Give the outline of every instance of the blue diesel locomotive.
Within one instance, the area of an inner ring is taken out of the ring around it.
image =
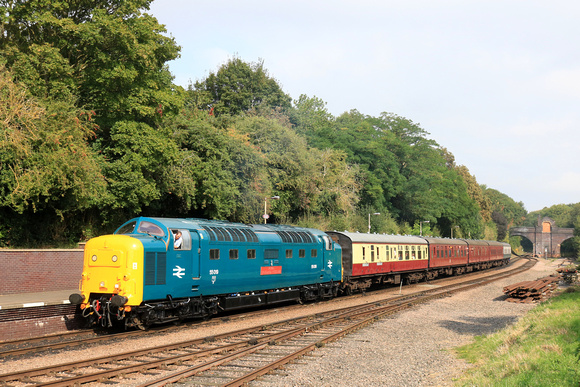
[[[175,219],[139,217],[126,222],[112,234],[93,238],[85,246],[84,263],[80,287],[81,293],[69,296],[71,303],[80,305],[83,315],[90,325],[137,327],[143,329],[152,324],[189,318],[203,318],[220,312],[292,301],[308,301],[336,297],[342,279],[341,246],[320,230],[278,225],[250,225],[198,219]]]

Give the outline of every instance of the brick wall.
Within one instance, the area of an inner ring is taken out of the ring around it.
[[[82,271],[83,255],[83,249],[54,250],[0,250],[0,295],[73,289],[77,289]]]
[[[15,340],[37,337],[64,332],[75,329],[81,328],[81,322],[77,315],[68,315],[66,316],[59,316],[47,317],[36,319],[28,319],[4,322],[0,322],[0,342],[4,341]]]

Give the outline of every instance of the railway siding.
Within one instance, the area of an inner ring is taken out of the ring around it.
[[[316,329],[314,328],[318,326],[318,323],[310,324],[306,324],[312,328],[308,328],[308,329],[309,334],[311,330]],[[386,347],[393,347],[391,346],[396,345],[399,343],[393,343],[389,338],[389,343]],[[419,319],[419,323],[424,323],[426,317],[422,317],[424,318]],[[365,303],[364,305],[365,309],[370,304]],[[443,298],[443,300],[449,299],[453,299],[450,297],[445,297],[447,298]],[[417,287],[415,287],[414,292],[416,292],[417,291]],[[330,303],[325,303],[323,304],[327,305]],[[309,344],[311,348],[313,344]],[[315,339],[316,342],[320,339]],[[439,291],[444,289],[440,288]],[[318,314],[320,312],[316,312],[318,316]],[[374,321],[374,318],[372,318],[372,321]],[[258,340],[257,342],[254,344],[258,344]],[[377,324],[374,324],[373,327]],[[292,384],[296,384],[294,383],[289,383]],[[303,384],[301,383],[296,383],[299,384]],[[477,282],[481,282],[481,279],[480,281]],[[405,327],[404,325],[401,326]],[[383,301],[380,302],[383,303]],[[507,279],[510,280],[512,279]],[[350,321],[350,316],[349,319]],[[385,335],[388,336],[390,335]],[[271,339],[266,339],[269,340]],[[266,378],[268,377],[263,377]]]
[[[258,387],[273,387],[295,385],[359,385],[452,386],[454,381],[470,364],[457,358],[453,352],[454,348],[471,342],[475,336],[490,334],[514,323],[536,305],[506,302],[503,287],[519,281],[529,281],[552,274],[562,264],[562,260],[551,261],[541,260],[529,271],[497,281],[482,287],[430,302],[383,320],[316,351],[314,360],[303,361],[287,366],[283,371],[263,377],[249,384]]]

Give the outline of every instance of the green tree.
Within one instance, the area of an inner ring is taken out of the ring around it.
[[[223,128],[218,125],[215,118],[195,110],[192,114],[187,113],[176,118],[172,124],[175,139],[181,148],[184,171],[192,180],[196,188],[193,195],[191,205],[187,208],[192,214],[211,218],[219,218],[247,222],[259,222],[259,209],[264,197],[271,188],[267,175],[264,159],[257,149],[251,144],[247,135],[234,128]]]
[[[76,109],[72,103],[64,101],[38,101],[28,94],[26,88],[14,82],[9,71],[0,67],[0,211],[5,222],[13,226],[6,236],[10,243],[18,245],[25,243],[38,244],[44,239],[51,238],[62,241],[74,234],[78,239],[79,233],[73,228],[78,225],[75,220],[82,211],[100,203],[106,197],[105,182],[98,164],[98,158],[88,145],[87,140],[95,135],[90,113]],[[45,229],[38,229],[35,217],[42,218],[52,226]]]
[[[451,165],[463,179],[466,185],[469,196],[474,200],[475,200],[479,207],[481,216],[484,222],[486,222],[490,220],[492,216],[491,211],[491,203],[490,198],[485,195],[481,187],[477,182],[476,177],[470,174],[469,169],[464,165],[456,166],[453,161]],[[443,151],[447,156],[449,160],[454,159],[453,155],[444,148]]]
[[[488,188],[484,185],[481,186],[484,195],[490,200],[492,212],[495,211],[502,213],[508,222],[508,227],[515,225],[521,225],[525,221],[527,212],[522,202],[516,202],[508,196],[494,189]]]
[[[251,143],[263,155],[268,171],[268,180],[272,185],[271,193],[281,196],[280,200],[272,203],[274,213],[279,217],[288,217],[294,220],[308,213],[332,213],[336,211],[346,213],[353,210],[358,200],[359,182],[357,178],[358,168],[349,166],[346,162],[344,153],[332,150],[321,150],[308,147],[305,139],[288,127],[282,125],[277,121],[262,117],[245,117],[236,121],[235,126],[237,130],[248,135]]]
[[[116,218],[117,222],[141,212],[147,207],[175,188],[172,173],[173,167],[180,162],[178,145],[171,138],[171,132],[167,129],[159,128],[155,129],[144,123],[139,123],[132,121],[119,121],[111,129],[110,140],[99,141],[99,146],[105,161],[102,166],[107,178],[111,201],[107,204],[111,210],[108,216]]]
[[[215,73],[211,72],[206,79],[197,82],[189,87],[190,98],[194,106],[200,109],[209,111],[217,117],[225,115],[235,116],[253,109],[266,112],[277,106],[287,110],[291,105],[291,98],[283,92],[281,87],[277,81],[269,75],[262,60],[256,63],[247,63],[236,57],[230,60],[219,68]]]
[[[26,1],[0,0],[0,52],[5,59],[7,67],[13,70],[18,80],[26,84],[35,96],[61,98],[73,95],[78,97],[77,105],[90,109],[96,113],[95,120],[105,134],[118,120],[144,122],[152,126],[159,122],[163,115],[177,111],[180,104],[179,93],[175,90],[166,63],[178,57],[179,48],[172,39],[162,34],[167,31],[153,17],[142,12],[150,7],[151,0],[98,1],[94,0],[56,1],[34,0]]]

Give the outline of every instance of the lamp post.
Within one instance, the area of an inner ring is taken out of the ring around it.
[[[453,239],[453,229],[459,229],[459,226],[454,226],[452,227],[451,228],[451,239]]]
[[[267,197],[265,198],[264,207],[264,213],[262,216],[264,219],[264,224],[266,224],[269,217],[269,216],[267,213],[267,201],[269,198]],[[280,198],[280,196],[273,196],[269,199],[279,200]]]
[[[422,224],[425,223],[430,223],[430,221],[428,220],[424,220],[426,221],[420,221],[420,236],[422,236]]]
[[[371,215],[379,215],[381,214],[377,212],[375,213],[371,213],[373,214],[369,213],[368,216],[368,232],[369,234],[371,230],[371,226],[370,219]]]

